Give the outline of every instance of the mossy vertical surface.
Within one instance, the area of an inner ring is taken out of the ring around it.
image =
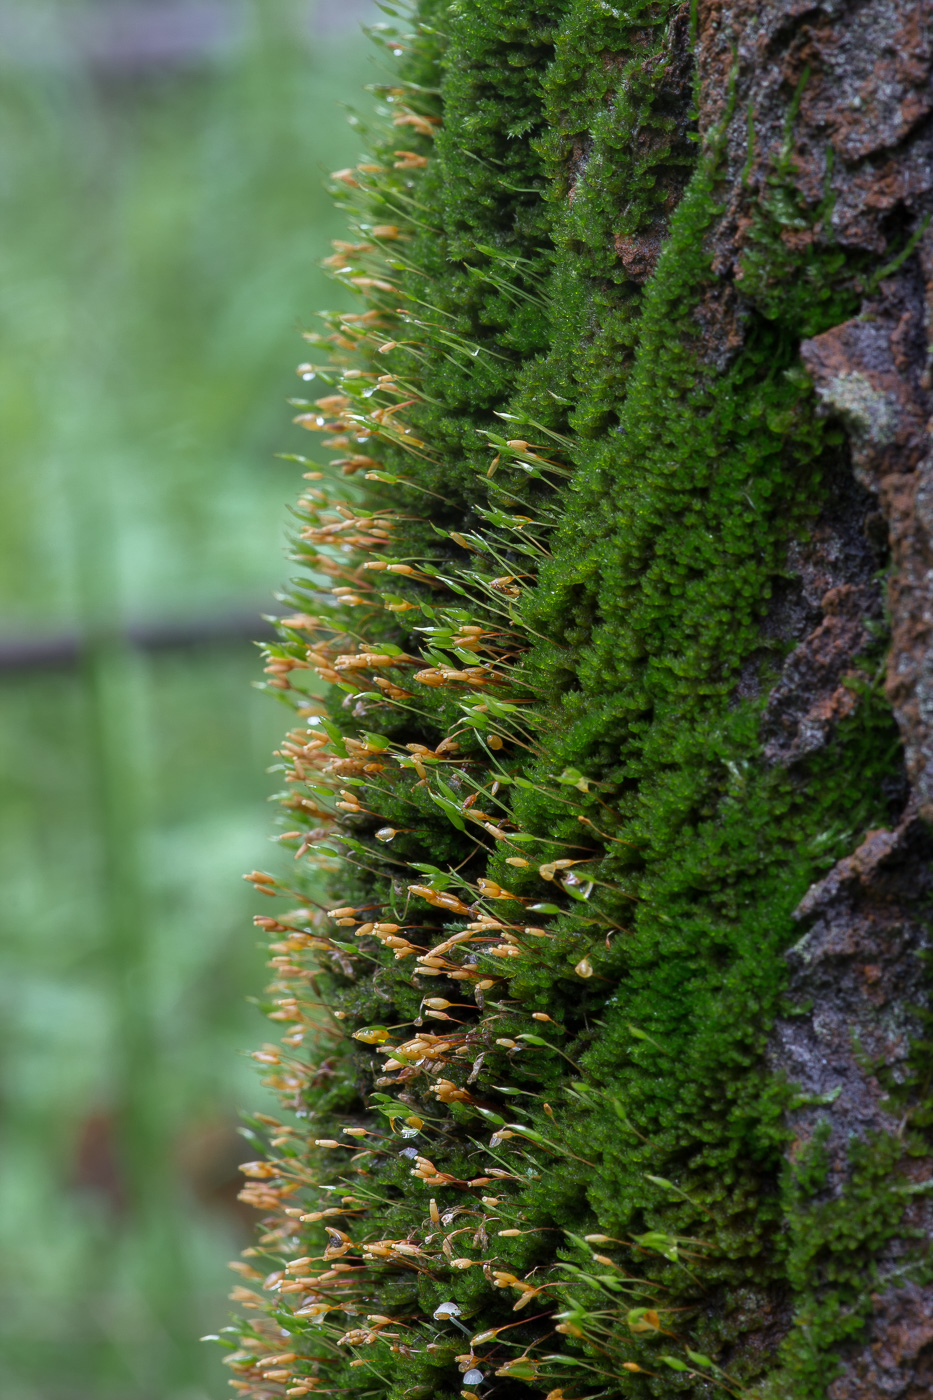
[[[342,1389],[391,1396],[551,1394],[750,1395],[774,1365],[761,1336],[808,1272],[799,1238],[784,1227],[801,1205],[782,1168],[790,1087],[766,1068],[766,1040],[781,1006],[795,908],[811,885],[887,814],[884,781],[898,769],[898,737],[876,679],[879,641],[865,646],[831,742],[790,768],[765,759],[760,721],[788,646],[769,624],[794,545],[806,540],[845,470],[842,433],[822,418],[799,362],[798,342],[850,313],[858,269],[844,257],[801,254],[821,294],[802,301],[791,281],[749,295],[731,354],[714,363],[703,344],[713,273],[709,233],[719,215],[722,124],[696,130],[687,10],[680,6],[499,3],[425,7],[385,41],[400,62],[366,161],[339,174],[359,241],[337,245],[335,271],[368,299],[362,313],[331,318],[330,361],[301,367],[333,391],[298,406],[300,420],[342,456],[312,470],[298,509],[297,556],[307,568],[268,664],[270,683],[297,711],[283,750],[285,835],[298,857],[291,912],[259,921],[274,934],[272,1018],[290,1023],[283,1043],[258,1053],[298,1124],[254,1122],[274,1153],[249,1167],[246,1197],[268,1214],[266,1232],[243,1266],[239,1301],[256,1316],[231,1357],[235,1389],[258,1396]],[[762,258],[774,233],[768,208],[759,221]]]

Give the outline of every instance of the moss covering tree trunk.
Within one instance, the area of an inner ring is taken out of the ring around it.
[[[265,1154],[246,1169],[263,1232],[242,1263],[232,1383],[243,1395],[441,1397],[749,1396],[761,1400],[919,1400],[933,1391],[933,1175],[928,940],[933,764],[933,485],[929,349],[933,299],[933,7],[925,0],[842,0],[836,5],[635,1],[625,10],[589,0],[425,0],[376,32],[392,65],[360,165],[333,178],[354,230],[330,263],[365,304],[329,318],[302,379],[323,388],[295,407],[335,460],[307,466],[294,551],[303,568],[268,663],[269,683],[296,711],[281,757],[285,845],[294,850],[294,879],[250,878],[289,903],[257,921],[273,935],[269,1012],[287,1033],[258,1053],[289,1114],[251,1124]]]

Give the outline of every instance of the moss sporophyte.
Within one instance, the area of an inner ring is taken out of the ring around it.
[[[684,118],[693,88],[689,16],[680,5],[430,1],[373,29],[394,71],[377,92],[365,159],[332,180],[352,230],[328,264],[362,298],[359,312],[327,315],[299,376],[322,394],[293,401],[299,424],[322,435],[332,461],[299,458],[308,484],[297,503],[294,556],[302,569],[268,655],[267,683],[295,712],[281,751],[283,844],[295,851],[294,878],[247,877],[291,907],[256,922],[272,936],[269,1016],[287,1032],[256,1054],[291,1119],[250,1121],[262,1158],[244,1168],[264,1231],[240,1264],[235,1300],[247,1320],[227,1330],[234,1389],[245,1395],[485,1396],[756,1395],[775,1363],[764,1344],[766,1298],[805,1298],[814,1252],[851,1270],[853,1245],[819,1196],[816,1141],[788,1178],[784,1114],[794,1089],[768,1069],[764,1051],[787,985],[785,950],[800,936],[791,916],[808,888],[887,814],[880,795],[898,763],[898,742],[869,647],[832,740],[790,768],[764,759],[761,713],[785,652],[764,627],[796,541],[807,538],[838,475],[842,441],[798,366],[798,342],[848,314],[854,269],[836,253],[820,267],[820,298],[801,298],[791,276],[769,282],[728,364],[710,365],[699,351],[697,312],[712,275],[707,230],[720,213],[718,132]],[[819,1303],[819,1340],[787,1344],[788,1396],[822,1395],[835,1347],[861,1307],[844,1275],[834,1309]],[[770,247],[815,266],[812,247],[793,254],[764,206],[748,281],[765,279]],[[898,1228],[894,1205],[874,1232]]]

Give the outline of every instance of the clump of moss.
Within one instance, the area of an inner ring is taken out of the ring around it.
[[[853,269],[833,256],[819,268],[827,294],[816,311],[771,287],[748,312],[740,350],[723,371],[704,362],[696,314],[711,274],[705,236],[717,213],[718,133],[700,143],[675,98],[691,81],[684,9],[654,0],[623,14],[586,4],[426,3],[403,28],[381,32],[401,71],[384,89],[367,160],[335,177],[355,230],[331,263],[366,298],[363,312],[328,318],[327,353],[299,371],[329,391],[295,407],[337,457],[311,469],[297,511],[296,555],[305,570],[268,661],[269,683],[296,712],[282,752],[284,840],[298,857],[288,912],[257,921],[273,935],[271,1016],[289,1029],[257,1054],[296,1122],[254,1121],[265,1155],[249,1168],[245,1197],[266,1214],[265,1233],[243,1261],[237,1300],[252,1316],[231,1356],[235,1390],[258,1397],[343,1388],[410,1399],[530,1386],[554,1394],[739,1395],[766,1370],[745,1296],[750,1288],[801,1291],[811,1265],[781,1227],[790,1208],[781,1190],[786,1089],[766,1074],[762,1050],[782,997],[793,910],[810,883],[884,815],[875,796],[898,757],[892,719],[867,666],[859,702],[828,748],[788,771],[762,760],[760,698],[739,698],[739,677],[776,675],[781,649],[763,649],[762,624],[792,541],[807,535],[838,465],[840,435],[817,415],[795,346],[851,295]],[[652,275],[625,267],[654,242],[663,244]],[[855,800],[846,772],[864,775]]]

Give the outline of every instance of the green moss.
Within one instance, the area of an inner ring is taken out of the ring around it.
[[[843,1195],[825,1193],[827,1124],[820,1125],[789,1168],[785,1200],[790,1239],[786,1272],[799,1304],[794,1329],[781,1351],[785,1364],[771,1379],[761,1395],[780,1396],[788,1386],[802,1400],[819,1400],[840,1371],[839,1347],[860,1337],[873,1309],[872,1298],[880,1283],[877,1263],[893,1240],[910,1240],[903,1221],[909,1196],[901,1170],[906,1151],[896,1136],[873,1135],[865,1141],[854,1141],[849,1148],[848,1181]],[[901,1283],[930,1281],[929,1263],[923,1261],[924,1246],[918,1238],[917,1249],[902,1256],[897,1271]]]
[[[345,255],[341,275],[368,293],[369,322],[334,321],[345,366],[331,426],[345,451],[365,451],[377,484],[341,483],[345,535],[327,535],[333,476],[299,510],[311,580],[295,590],[295,609],[319,609],[309,653],[306,620],[284,630],[278,665],[315,668],[333,682],[324,713],[288,671],[301,723],[288,756],[287,841],[318,841],[348,934],[310,910],[319,889],[300,873],[293,894],[308,904],[273,930],[310,984],[358,1039],[323,1045],[315,1068],[274,1075],[325,1145],[349,1126],[369,1134],[350,1169],[340,1148],[297,1149],[296,1197],[268,1236],[273,1258],[353,1259],[361,1293],[340,1318],[306,1321],[286,1293],[267,1304],[308,1368],[334,1386],[402,1397],[455,1394],[474,1364],[501,1383],[663,1397],[755,1382],[769,1363],[746,1338],[759,1325],[747,1291],[793,1288],[816,1319],[787,1354],[794,1385],[831,1373],[833,1348],[858,1310],[848,1282],[831,1298],[814,1279],[823,1266],[847,1277],[856,1235],[845,1233],[845,1207],[821,1203],[818,1146],[783,1183],[788,1088],[768,1075],[762,1055],[783,994],[793,911],[808,887],[886,815],[880,795],[899,758],[891,711],[866,670],[857,705],[826,749],[789,770],[764,762],[760,728],[764,697],[784,657],[762,634],[773,592],[786,577],[788,545],[806,537],[840,468],[841,435],[820,418],[797,356],[798,341],[848,312],[859,270],[843,253],[796,252],[780,238],[789,174],[779,161],[744,275],[740,349],[724,368],[707,363],[700,316],[712,283],[707,235],[719,213],[717,131],[701,147],[683,117],[691,76],[681,9],[644,2],[625,15],[580,1],[542,6],[465,3],[422,8],[420,29],[388,41],[405,52],[403,79],[384,90],[386,127],[349,188],[363,247]],[[289,1223],[347,1192],[346,1250],[313,1221]],[[633,281],[624,259],[664,240],[653,276]],[[369,1314],[392,1316],[402,1331],[364,1338]],[[434,1311],[455,1301],[476,1347]],[[879,1249],[895,1218],[883,1214],[864,1248]],[[386,943],[378,922],[397,924],[413,949]],[[323,727],[332,741],[325,761],[304,744]],[[391,515],[391,541],[378,544],[376,507]],[[422,951],[461,937],[438,967]],[[323,610],[312,593],[337,581],[342,588]],[[381,1239],[417,1252],[366,1254]],[[873,1170],[856,1163],[854,1204]],[[431,1163],[412,1178],[412,1150]]]

